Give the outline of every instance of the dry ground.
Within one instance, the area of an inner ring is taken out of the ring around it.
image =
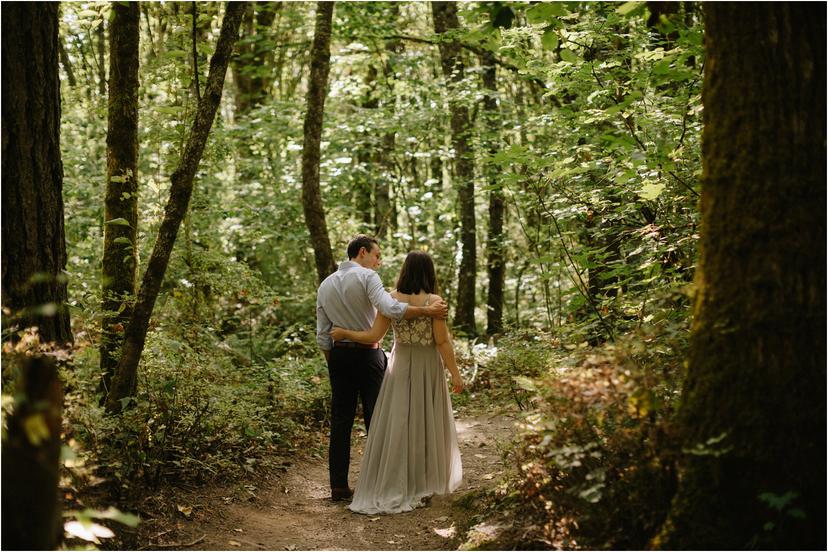
[[[160,524],[147,523],[141,531],[141,548],[153,549],[224,550],[440,550],[455,547],[454,526],[458,520],[453,519],[452,503],[470,491],[495,486],[504,469],[500,445],[509,441],[514,434],[516,418],[509,414],[491,414],[456,418],[464,474],[463,485],[452,495],[435,497],[429,506],[397,515],[369,516],[353,513],[346,508],[347,502],[333,503],[329,497],[327,461],[317,455],[295,460],[284,472],[254,486],[218,487],[196,490],[180,499],[188,503],[173,524],[157,520]],[[352,448],[351,481],[353,486],[358,474],[364,437],[356,437]]]

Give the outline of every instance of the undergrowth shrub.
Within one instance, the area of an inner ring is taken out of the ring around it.
[[[79,443],[84,455],[94,462],[94,477],[106,479],[124,494],[134,495],[141,488],[154,489],[163,483],[189,481],[198,483],[229,480],[279,461],[279,456],[303,447],[304,441],[324,427],[329,390],[323,359],[284,357],[260,364],[239,361],[239,353],[228,347],[207,345],[220,341],[200,334],[197,339],[182,341],[169,337],[173,332],[158,328],[150,332],[140,366],[137,396],[127,399],[127,407],[118,415],[108,417],[94,399],[98,361],[97,351],[90,345],[76,359],[75,388],[67,403],[68,435]]]
[[[677,407],[682,364],[687,345],[687,333],[682,324],[663,323],[657,335],[643,329],[600,347],[549,348],[543,373],[534,378],[516,377],[532,402],[510,460],[518,468],[493,496],[486,497],[489,518],[508,520],[508,528],[491,545],[502,549],[530,547],[534,548],[643,549],[666,516],[676,486],[674,465],[678,449],[671,424]],[[521,359],[526,359],[526,374],[535,371],[535,357],[527,351],[530,341],[519,339],[507,346],[502,342],[492,368],[508,372]]]

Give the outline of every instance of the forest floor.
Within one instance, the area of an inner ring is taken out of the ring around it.
[[[292,458],[281,473],[264,476],[255,482],[177,491],[173,497],[177,510],[171,517],[146,520],[139,531],[139,549],[238,550],[454,550],[462,543],[457,527],[469,527],[469,510],[454,506],[460,500],[497,485],[505,469],[502,451],[515,434],[518,417],[514,412],[461,414],[455,419],[464,472],[462,486],[454,494],[434,497],[430,505],[403,514],[370,516],[354,513],[347,509],[348,502],[333,502],[330,497],[326,454],[308,454]],[[364,442],[364,432],[354,431],[351,465],[351,485],[356,484]],[[484,534],[490,529],[481,527]]]

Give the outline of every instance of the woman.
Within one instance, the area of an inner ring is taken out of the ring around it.
[[[451,372],[453,392],[460,393],[463,388],[463,382],[456,365],[452,341],[445,321],[428,318],[393,321],[394,343],[387,371],[380,390],[370,428],[353,501],[348,507],[353,511],[366,514],[406,512],[420,506],[428,496],[453,492],[462,480],[462,469],[451,403],[442,367]],[[431,256],[423,252],[410,252],[405,260],[393,295],[397,300],[416,306],[425,306],[438,300],[436,276]],[[347,340],[365,343],[375,343],[382,339],[392,323],[379,313],[371,330],[358,332],[335,327],[331,333],[335,340]]]

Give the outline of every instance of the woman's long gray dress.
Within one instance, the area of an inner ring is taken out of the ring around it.
[[[441,358],[434,342],[431,318],[415,318],[393,322],[394,342],[387,371],[380,390],[373,415],[353,500],[349,507],[353,511],[366,514],[409,512],[421,504],[424,497],[453,492],[462,481],[462,468],[450,398]]]

